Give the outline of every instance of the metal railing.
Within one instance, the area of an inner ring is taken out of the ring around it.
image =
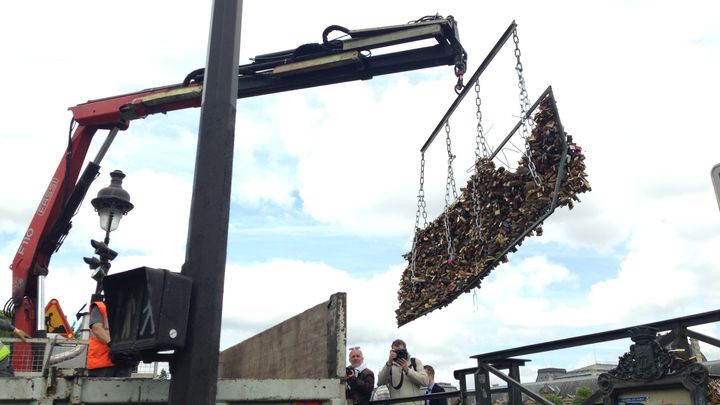
[[[705,335],[687,328],[720,321],[720,309],[661,321],[557,340],[476,355],[470,357],[476,359],[478,366],[454,371],[454,377],[459,381],[462,398],[470,398],[466,379],[468,375],[473,375],[475,390],[474,395],[475,403],[481,405],[489,405],[493,394],[508,393],[508,405],[522,405],[523,395],[528,396],[538,403],[548,405],[548,401],[523,387],[520,381],[519,368],[529,360],[516,358],[528,355],[632,337],[636,329],[643,327],[651,328],[659,332],[670,331],[667,335],[656,336],[656,341],[664,347],[674,341],[682,342],[689,338],[693,338],[716,347],[720,347],[720,339]],[[489,382],[490,373],[507,382],[507,387],[499,388],[491,388]],[[580,405],[590,405],[599,401],[602,396],[602,392],[596,391]],[[498,369],[509,369],[508,374],[501,373]]]
[[[435,393],[429,394],[425,394],[409,397],[398,398],[390,399],[380,399],[374,400],[369,402],[370,405],[378,405],[406,403],[410,402],[431,400],[436,399],[440,399],[461,398],[462,403],[462,391],[448,391],[446,392]]]
[[[49,340],[39,338],[27,339],[23,342],[21,339],[13,338],[3,338],[3,343],[9,347],[11,351],[9,357],[11,363],[17,372],[25,374],[34,373],[41,374],[47,359],[45,354],[49,353],[48,346]]]
[[[17,376],[42,376],[49,367],[64,368],[86,368],[86,348],[88,344],[87,340],[68,340],[58,335],[46,338],[34,338],[23,340],[16,338],[2,338],[3,343],[11,348],[10,360]],[[148,378],[156,378],[159,374],[159,363],[140,363],[133,372],[133,377]]]

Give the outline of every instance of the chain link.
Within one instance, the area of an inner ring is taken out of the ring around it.
[[[475,83],[474,88],[476,95],[475,103],[477,108],[476,113],[477,123],[476,128],[475,169],[475,174],[472,178],[473,191],[471,196],[473,200],[473,208],[475,216],[475,226],[477,234],[480,235],[482,222],[480,216],[480,201],[478,189],[479,185],[478,180],[477,164],[480,158],[489,158],[491,154],[490,148],[484,135],[484,130],[482,122],[482,115],[479,78]]]
[[[449,120],[445,121],[446,142],[448,157],[448,176],[446,186],[446,206],[450,205],[450,192],[452,192],[453,200],[457,199],[457,193],[452,164],[456,156],[452,154],[450,132],[450,127]]]
[[[515,67],[518,77],[519,98],[521,111],[521,119],[522,125],[521,136],[525,142],[525,154],[528,160],[528,168],[532,177],[534,182],[539,186],[541,182],[536,170],[533,160],[532,151],[530,147],[529,140],[532,124],[534,123],[530,117],[526,117],[530,107],[530,102],[525,82],[523,67],[520,59],[521,53],[519,47],[519,39],[516,28],[513,32],[513,41],[515,44],[515,48],[514,52],[516,59],[516,67]]]
[[[481,99],[480,94],[480,88],[479,79],[475,82],[474,89],[476,93],[476,98],[475,103],[477,108],[476,113],[477,122],[476,129],[476,145],[475,154],[476,160],[482,157],[486,157],[486,158],[490,156],[490,148],[484,135],[484,129],[482,123]]]
[[[420,187],[418,193],[418,203],[416,216],[415,227],[417,229],[419,229],[419,222],[421,215],[423,219],[423,228],[427,226],[427,217],[425,196],[424,189],[425,163],[425,157],[423,152],[421,156]]]
[[[445,121],[446,142],[448,157],[448,174],[446,184],[445,207],[445,214],[444,221],[447,239],[448,263],[451,263],[454,258],[454,247],[452,242],[452,238],[449,220],[449,211],[451,202],[457,200],[457,194],[452,164],[456,156],[452,154],[451,146],[450,129],[449,119]],[[452,192],[452,201],[450,196]]]
[[[417,207],[413,241],[412,246],[411,272],[412,276],[411,280],[414,284],[416,263],[417,247],[417,239],[420,229],[420,218],[423,217],[423,228],[427,227],[427,215],[424,188],[425,164],[425,158],[424,153],[421,153],[420,187],[419,186]]]

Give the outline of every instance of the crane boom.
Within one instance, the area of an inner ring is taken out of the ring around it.
[[[452,64],[460,86],[466,69],[467,55],[460,42],[456,22],[452,17],[430,16],[407,24],[359,30],[349,30],[340,26],[330,26],[324,30],[322,43],[305,44],[294,49],[256,56],[251,64],[238,66],[238,99],[357,80],[368,80],[376,76]],[[51,255],[57,251],[71,228],[71,219],[99,170],[99,163],[107,147],[102,147],[102,153],[89,163],[81,176],[80,171],[93,137],[99,129],[115,131],[128,129],[130,121],[151,115],[200,106],[202,102],[204,69],[199,69],[192,72],[180,83],[107,98],[92,100],[69,108],[77,126],[23,238],[11,266],[13,274],[12,297],[16,326],[30,334],[36,330],[35,306],[44,304],[38,302],[38,277],[47,275]],[[427,45],[375,54],[373,50],[420,41],[431,41]],[[328,35],[336,31],[344,33],[343,39],[328,40]]]

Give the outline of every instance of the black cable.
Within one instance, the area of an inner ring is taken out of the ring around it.
[[[350,30],[342,26],[338,25],[330,25],[324,30],[322,34],[323,44],[328,44],[332,41],[329,41],[327,37],[331,32],[336,31],[340,31],[347,35],[349,35]]]
[[[424,16],[416,20],[412,20],[407,23],[409,24],[418,23],[422,22],[431,21],[444,18],[439,14],[434,14],[436,15],[430,15]]]
[[[74,127],[75,122],[74,118],[71,118],[69,127],[68,138],[68,142],[65,159],[66,159],[66,167],[65,174],[62,187],[63,205],[65,205],[69,197],[68,192],[68,188],[70,177],[72,154],[72,135]]]
[[[330,25],[322,33],[323,44],[311,43],[301,45],[293,50],[282,53],[277,53],[255,56],[253,64],[240,66],[238,69],[238,75],[252,75],[259,76],[256,71],[248,68],[248,66],[252,66],[256,63],[268,63],[272,64],[273,61],[283,60],[290,62],[304,57],[313,56],[317,54],[327,55],[337,50],[342,48],[342,42],[337,39],[332,40],[328,40],[328,35],[332,32],[337,31],[344,32],[345,36],[349,35],[350,30],[340,25]],[[204,79],[205,68],[200,68],[190,72],[184,79],[182,83],[182,87],[186,87],[193,83],[197,83]],[[343,36],[337,37],[342,38]]]
[[[284,53],[278,53],[280,52],[274,53],[261,55],[257,55],[253,58],[251,58],[255,63],[265,61],[269,61],[291,57],[293,52],[292,50],[291,50]]]
[[[183,87],[187,87],[190,83],[195,81],[200,77],[204,77],[204,73],[205,69],[203,68],[199,68],[189,73],[185,78],[182,83]]]
[[[295,61],[302,58],[307,58],[314,57],[319,54],[324,55],[331,53],[331,48],[323,44],[313,43],[309,43],[298,46],[294,51],[291,61]]]
[[[4,304],[3,310],[3,314],[7,317],[13,321],[16,310],[15,312],[15,305],[13,300],[12,297]]]

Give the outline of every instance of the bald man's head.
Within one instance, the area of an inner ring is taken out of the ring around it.
[[[350,350],[349,355],[349,360],[351,365],[355,368],[359,367],[364,361],[364,359],[362,351],[358,348],[354,348]]]

